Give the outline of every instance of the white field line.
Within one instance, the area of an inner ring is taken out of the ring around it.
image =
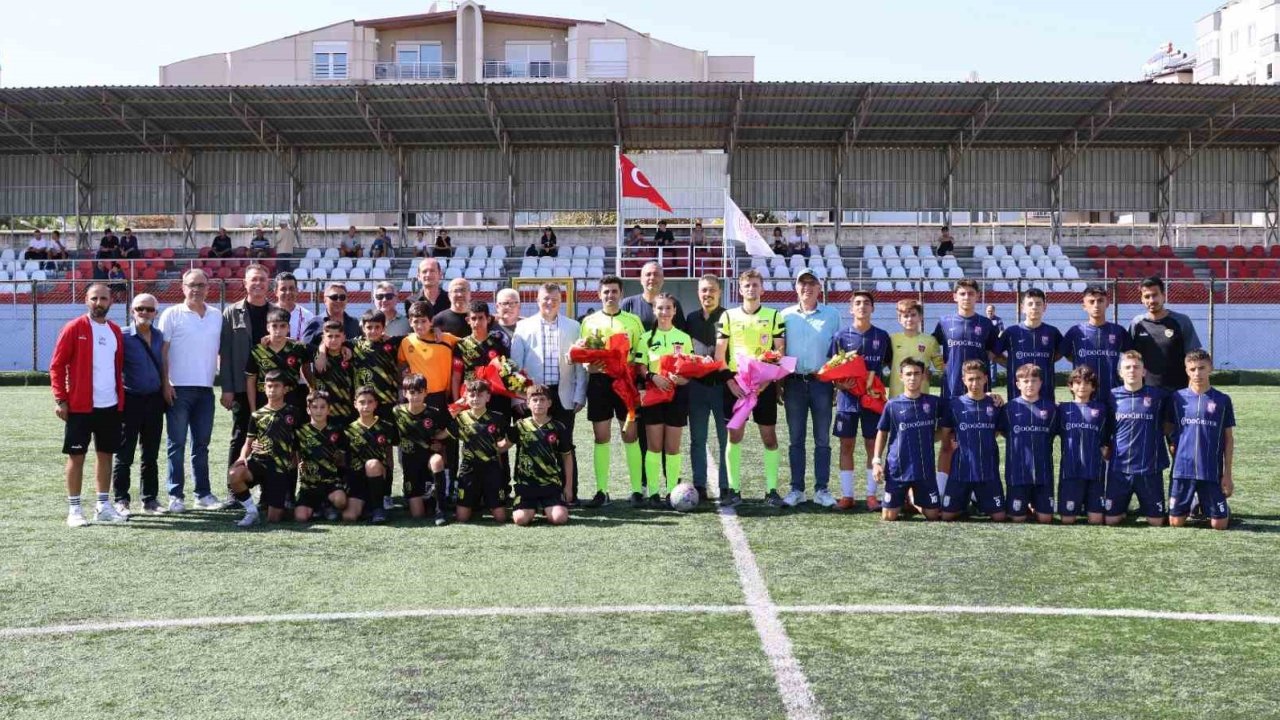
[[[1200,622],[1231,623],[1270,625],[1280,625],[1280,616],[1225,613],[1212,613],[1126,609],[1013,606],[923,605],[884,605],[835,604],[819,605],[778,606],[777,610],[783,613],[806,614],[929,614],[1010,615],[1064,617],[1113,618]]]
[[[307,613],[240,616],[214,616],[187,618],[137,620],[59,625],[36,627],[0,628],[0,638],[11,638],[151,629],[192,628],[239,625],[377,620],[409,618],[454,618],[641,614],[735,614],[749,611],[745,605],[602,605],[604,606],[437,608],[351,612]]]
[[[735,510],[731,508],[721,508],[718,512],[722,529],[730,547],[749,613],[775,677],[775,681],[789,720],[818,720],[824,714],[793,651],[791,642],[743,531]],[[711,452],[708,443],[708,484],[719,472],[716,458]]]

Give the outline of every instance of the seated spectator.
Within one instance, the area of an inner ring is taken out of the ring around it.
[[[107,261],[98,261],[93,264],[93,272],[92,279],[96,281],[105,281],[109,278],[110,270],[110,263]]]
[[[125,295],[126,284],[125,286],[126,275],[119,262],[112,262],[107,273],[107,278],[109,282],[109,287],[114,299],[123,300]]]
[[[56,230],[52,232],[52,236],[48,242],[47,249],[47,256],[49,260],[65,260],[69,258],[69,254],[61,240],[60,231]]]
[[[530,243],[527,247],[524,253],[525,257],[539,257],[540,253],[539,249],[536,243]]]
[[[773,231],[773,236],[772,249],[775,254],[782,257],[790,257],[790,246],[783,235],[782,227],[775,227]]]
[[[49,246],[47,242],[43,237],[41,230],[36,229],[33,233],[32,237],[23,256],[25,260],[44,260],[48,258],[48,252]]]
[[[126,227],[123,231],[123,235],[119,239],[119,249],[121,257],[127,259],[136,259],[142,257],[137,238],[131,229]]]
[[[233,250],[232,241],[225,228],[219,228],[219,232],[213,239],[210,249],[210,256],[214,258],[230,258],[233,254]]]
[[[358,258],[362,255],[362,247],[355,226],[350,226],[346,235],[340,243],[339,252],[341,257]]]
[[[120,250],[119,240],[111,228],[107,228],[105,235],[101,238],[99,248],[97,253],[97,257],[103,259],[116,259],[121,257]]]
[[[454,254],[454,249],[452,245],[451,238],[446,229],[442,228],[438,230],[433,249],[433,257],[451,258]]]
[[[371,244],[369,256],[372,258],[390,257],[392,244],[385,227],[379,227],[377,235]]]
[[[790,244],[791,256],[798,255],[808,258],[811,256],[811,248],[804,234],[805,226],[801,225],[796,225],[795,234],[791,240]]]
[[[696,220],[694,226],[691,231],[690,236],[691,244],[695,247],[704,247],[709,246],[709,242],[705,234],[701,220]]]
[[[254,237],[251,240],[249,247],[249,255],[253,258],[261,258],[270,257],[271,253],[271,243],[265,236],[263,229],[259,228],[255,231]]]
[[[942,257],[948,254],[954,254],[954,241],[949,231],[949,226],[944,225],[941,229],[937,247],[935,253],[938,257]]]
[[[415,245],[415,257],[428,257],[430,249],[428,242],[425,237],[425,231],[420,229],[417,233]]]
[[[658,222],[658,228],[654,235],[653,244],[657,246],[671,246],[675,244],[675,240],[674,233],[667,229],[667,223],[664,219]]]
[[[558,257],[558,247],[556,234],[550,227],[546,227],[543,232],[540,241],[539,256]]]
[[[629,237],[627,239],[627,244],[631,246],[638,247],[646,246],[650,244],[644,236],[643,230],[639,224],[635,224],[631,229]]]

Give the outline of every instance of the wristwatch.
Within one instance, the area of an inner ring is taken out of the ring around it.
[[[876,466],[882,465],[883,463],[883,459],[879,457],[874,457],[872,460],[872,464]]]

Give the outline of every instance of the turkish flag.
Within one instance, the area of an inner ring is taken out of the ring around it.
[[[642,171],[625,155],[619,154],[622,183],[622,196],[647,200],[655,206],[669,213],[673,212],[666,200],[661,195],[650,183]]]

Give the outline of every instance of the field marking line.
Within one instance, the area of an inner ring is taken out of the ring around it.
[[[789,720],[819,720],[824,714],[800,665],[794,654],[791,641],[781,620],[778,607],[774,604],[734,508],[723,507],[718,509],[720,524],[731,550],[739,580],[750,616],[775,677],[775,681]],[[719,475],[719,467],[708,446],[708,479]]]
[[[826,604],[813,605],[778,606],[778,612],[796,614],[937,614],[1006,615],[1139,619],[1271,625],[1280,625],[1280,616],[1228,613],[1214,613],[1146,610],[1121,608],[1088,608],[1013,606],[921,605]]]
[[[527,607],[435,608],[350,612],[307,613],[237,616],[212,616],[189,618],[151,619],[29,627],[0,628],[0,638],[14,638],[134,630],[208,627],[284,623],[356,621],[413,618],[448,618],[615,615],[620,614],[737,614],[749,612],[746,605],[601,605],[603,606]]]

